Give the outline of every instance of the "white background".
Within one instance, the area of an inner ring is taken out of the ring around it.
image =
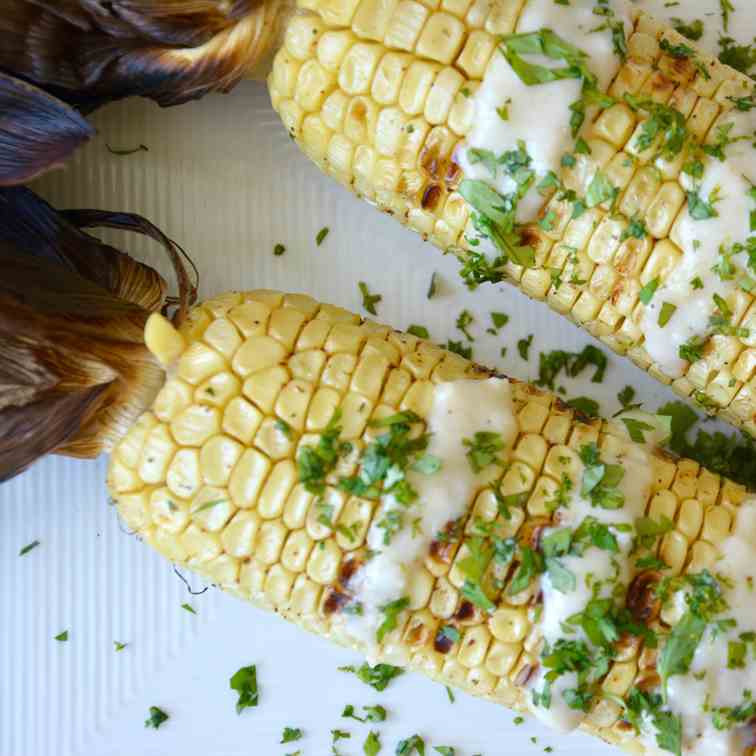
[[[191,597],[171,566],[122,530],[103,488],[107,461],[86,462],[49,458],[0,489],[0,756],[283,756],[300,748],[306,756],[327,756],[332,728],[350,729],[353,739],[339,743],[341,754],[360,754],[368,727],[339,717],[343,706],[382,703],[389,711],[389,722],[380,726],[385,754],[393,754],[397,741],[417,731],[433,744],[456,746],[458,756],[539,753],[548,744],[561,754],[609,753],[608,747],[580,735],[567,738],[550,734],[534,721],[517,728],[509,712],[459,693],[452,706],[443,688],[412,674],[403,676],[381,695],[335,669],[358,659],[214,589]],[[232,94],[165,111],[139,100],[112,106],[94,116],[99,136],[63,171],[44,179],[37,188],[59,207],[93,206],[141,212],[185,246],[199,267],[204,297],[232,288],[271,287],[307,293],[359,311],[358,279],[383,296],[378,318],[396,327],[424,324],[438,341],[462,338],[453,323],[464,307],[474,313],[474,358],[520,378],[536,378],[538,352],[558,348],[577,351],[591,339],[545,307],[504,286],[467,291],[456,276],[456,263],[324,177],[300,155],[279,124],[261,84],[245,83]],[[610,354],[610,369],[603,384],[564,380],[568,396],[588,395],[600,400],[604,412],[616,411],[616,393],[630,382],[650,409],[670,399],[672,395],[618,356]],[[259,667],[260,706],[237,717],[228,679],[239,667],[254,663]],[[652,1],[662,14],[706,19],[708,45],[714,45],[720,28],[717,0],[683,0],[682,6],[665,9],[663,0]],[[738,9],[731,22],[731,34],[750,42],[756,22],[751,0],[733,0]],[[112,235],[132,253],[154,264],[159,260],[154,246]],[[150,705],[162,706],[172,717],[158,732],[143,727]],[[485,334],[490,310],[507,312],[512,319],[496,338]],[[307,737],[287,746],[277,745],[284,725],[303,727]],[[517,356],[516,340],[535,333],[529,363]],[[125,158],[110,155],[105,144],[122,149],[144,143],[150,149]],[[430,302],[424,297],[433,271],[440,274],[439,295]],[[37,538],[42,545],[21,559],[18,549]],[[313,239],[323,225],[332,230],[320,248]],[[66,644],[52,638],[66,628],[71,636]],[[279,241],[288,251],[280,258],[271,253]],[[186,601],[198,611],[196,617],[180,608]],[[114,652],[114,640],[129,643],[121,653]]]

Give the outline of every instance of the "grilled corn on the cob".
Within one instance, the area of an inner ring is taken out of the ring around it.
[[[754,226],[749,182],[756,181],[752,81],[714,60],[698,55],[684,38],[617,0],[556,3],[551,0],[298,0],[301,13],[291,18],[268,80],[273,105],[299,146],[326,172],[443,249],[459,253],[469,282],[506,278],[530,296],[544,301],[685,397],[756,435],[756,250],[745,241]],[[535,65],[528,53],[542,53]],[[495,185],[498,196],[484,190]]]
[[[634,412],[611,421],[584,419],[552,395],[525,384],[510,382],[434,345],[301,295],[257,291],[219,296],[195,308],[178,331],[158,314],[150,316],[145,333],[147,345],[167,369],[168,377],[154,403],[114,449],[107,480],[112,496],[127,525],[172,561],[190,567],[224,589],[278,613],[309,630],[513,708],[531,711],[565,730],[578,726],[635,752],[719,747],[722,753],[752,753],[753,715],[747,697],[740,710],[729,700],[756,672],[750,639],[756,627],[752,601],[737,591],[752,589],[756,502],[743,488],[686,460],[674,460],[653,448],[664,432],[659,418]],[[669,663],[687,623],[696,623],[700,646],[693,661]],[[736,669],[718,668],[722,643],[745,646]],[[720,625],[720,641],[709,639],[718,618],[734,616],[738,623]],[[709,708],[691,714],[690,704],[710,691]],[[665,704],[657,694],[661,678],[669,693]],[[725,726],[713,727],[714,706]],[[724,615],[714,600],[732,602]],[[717,562],[725,548],[729,563]]]

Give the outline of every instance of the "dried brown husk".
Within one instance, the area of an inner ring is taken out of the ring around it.
[[[141,231],[165,242],[166,238],[146,220],[135,215],[82,211],[58,213],[26,188],[0,188],[0,481],[16,475],[48,452],[90,458],[109,450],[153,400],[165,377],[162,370],[143,342],[144,325],[151,312],[166,309],[166,282],[153,270],[78,229],[78,225],[104,225]],[[184,279],[181,314],[196,297],[196,289],[189,284],[176,247],[167,239],[178,276]]]
[[[227,92],[268,54],[275,39],[282,8],[293,4],[286,0],[59,0],[53,3],[42,0],[0,0],[0,69],[37,84],[87,112],[108,101],[134,95],[148,97],[163,105],[174,105],[200,97],[211,91]]]
[[[93,136],[94,129],[77,110],[39,88],[21,80],[0,73],[0,186],[4,186],[27,182],[48,170],[61,166],[75,150]]]

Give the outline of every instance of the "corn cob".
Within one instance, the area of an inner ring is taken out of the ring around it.
[[[562,186],[584,194],[586,179],[600,169],[619,192],[612,210],[605,201],[572,220],[573,205],[556,191],[539,211],[540,222],[523,226],[520,241],[533,247],[533,267],[518,266],[512,259],[486,276],[504,277],[532,298],[543,300],[680,394],[756,435],[756,307],[751,291],[735,289],[727,297],[733,329],[708,338],[676,373],[649,355],[644,343],[642,290],[667,278],[681,259],[680,220],[686,213],[686,191],[679,181],[687,150],[668,160],[655,160],[658,143],[639,150],[636,140],[649,116],[624,101],[625,94],[673,108],[697,143],[714,142],[721,119],[743,97],[750,103],[753,82],[715,60],[685,53],[687,41],[641,12],[634,11],[632,33],[627,36],[627,58],[606,90],[616,103],[590,111],[581,132],[588,149],[558,173]],[[268,80],[272,103],[288,131],[308,156],[328,174],[440,247],[469,262],[474,234],[471,209],[459,191],[462,172],[458,153],[475,126],[475,96],[497,57],[501,36],[519,31],[518,18],[535,0],[299,0],[300,14],[291,18]],[[645,224],[643,239],[632,236],[632,221]]]
[[[490,378],[491,372],[441,348],[302,295],[263,290],[218,296],[193,309],[178,331],[159,314],[150,316],[144,341],[169,373],[152,406],[114,449],[108,473],[109,490],[125,523],[170,560],[188,567],[224,589],[337,642],[366,650],[342,624],[352,576],[366,560],[366,538],[384,506],[374,499],[346,494],[337,480],[355,473],[360,455],[379,432],[370,422],[405,412],[426,420],[439,385]],[[622,422],[584,419],[552,395],[527,384],[513,383],[511,396],[515,426],[507,467],[494,488],[476,490],[447,538],[437,535],[424,557],[410,569],[407,600],[379,645],[371,647],[373,658],[402,664],[437,680],[520,711],[528,710],[529,685],[543,645],[538,619],[540,598],[534,583],[512,596],[503,586],[512,584],[512,571],[491,563],[481,580],[491,605],[488,611],[466,598],[464,560],[471,555],[470,537],[479,532],[536,544],[554,515],[549,503],[580,450],[593,442],[604,456],[640,452],[652,475],[639,510],[657,522],[669,518],[670,528],[645,554],[666,561],[669,576],[694,575],[713,566],[747,495],[745,489],[684,459],[675,459],[630,441]],[[644,747],[622,716],[620,702],[633,687],[656,682],[657,652],[631,637],[622,639],[597,697],[580,727],[628,750],[643,753]],[[315,446],[330,427],[339,409],[340,440],[350,443],[317,495],[306,489],[299,464],[303,448]],[[652,592],[659,574],[640,572],[630,587],[627,602],[633,613],[651,627],[663,630],[675,617],[661,613]],[[499,504],[501,497],[513,503],[506,519]],[[321,518],[323,500],[330,506],[328,519]]]

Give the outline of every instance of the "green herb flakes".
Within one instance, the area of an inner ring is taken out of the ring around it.
[[[379,733],[375,731],[370,731],[363,745],[363,753],[367,756],[375,756],[381,751],[381,746]]]
[[[369,313],[373,315],[377,315],[376,305],[382,300],[382,295],[378,294],[371,294],[367,284],[363,281],[358,282],[358,287],[362,295],[362,307]]]
[[[230,679],[229,683],[229,687],[238,693],[238,699],[236,705],[236,711],[238,715],[247,708],[257,707],[259,699],[256,665],[249,666],[240,668]]]
[[[145,722],[145,727],[157,730],[170,718],[168,714],[157,706],[149,706],[149,715]]]
[[[40,545],[40,540],[35,540],[22,548],[19,552],[18,556],[24,556],[36,548]]]
[[[517,348],[519,355],[523,360],[528,361],[529,359],[529,351],[533,341],[535,335],[531,334],[526,338],[518,340],[517,344]]]
[[[362,682],[370,686],[380,692],[386,689],[393,679],[403,674],[404,670],[398,667],[387,664],[379,664],[372,666],[364,662],[360,667],[348,666],[338,668],[339,671],[351,673],[355,674]]]
[[[281,740],[279,742],[280,744],[284,744],[297,741],[303,737],[303,733],[302,729],[290,727],[286,726],[283,731]]]
[[[424,339],[429,339],[430,335],[428,329],[423,326],[414,324],[407,327],[407,333],[411,334],[419,338]]]

